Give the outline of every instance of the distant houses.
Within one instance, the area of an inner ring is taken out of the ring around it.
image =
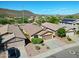
[[[77,19],[65,18],[61,21],[61,23],[66,24],[79,24],[79,20]]]
[[[75,19],[66,18],[62,20],[62,23],[68,24],[72,24],[77,20]]]

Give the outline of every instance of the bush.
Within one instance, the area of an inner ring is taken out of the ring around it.
[[[38,44],[43,43],[43,39],[41,38],[32,38],[31,42],[34,44]]]
[[[47,49],[50,49],[48,46]]]
[[[61,28],[57,30],[56,34],[60,37],[65,37],[66,36],[66,32],[64,28]]]
[[[68,41],[72,41],[73,40],[69,37],[67,37]]]
[[[39,46],[35,46],[36,50],[40,50],[40,47]]]
[[[79,34],[79,30],[75,33],[78,34]]]

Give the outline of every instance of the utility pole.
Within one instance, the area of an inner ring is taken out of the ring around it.
[[[24,23],[24,9],[22,13],[23,13],[22,16],[23,14],[23,23]]]

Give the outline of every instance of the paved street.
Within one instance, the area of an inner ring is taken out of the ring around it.
[[[69,48],[59,52],[55,54],[48,57],[49,58],[79,58],[79,46],[74,47],[70,48]]]

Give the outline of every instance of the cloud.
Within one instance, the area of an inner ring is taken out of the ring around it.
[[[73,9],[61,8],[63,9],[59,9],[55,10],[55,13],[58,14],[71,14],[78,13],[79,11],[78,9]]]
[[[62,8],[55,9],[51,8],[52,9],[43,9],[39,11],[37,11],[37,13],[42,14],[70,14],[79,13],[79,9],[74,9]]]

